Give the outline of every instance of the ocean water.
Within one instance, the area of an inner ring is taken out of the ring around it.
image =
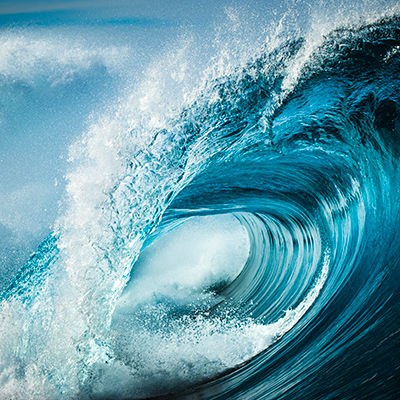
[[[400,395],[400,171],[400,11],[395,2],[328,3],[289,2],[278,5],[268,2],[159,4],[159,8],[135,8],[123,0],[114,6],[90,3],[21,3],[21,11],[6,2],[0,14],[0,104],[1,152],[0,263],[0,400],[119,399],[398,399]]]

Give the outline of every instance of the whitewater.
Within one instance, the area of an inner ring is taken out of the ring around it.
[[[396,4],[367,2],[344,5],[319,3],[316,7],[300,2],[283,7],[223,6],[206,31],[190,24],[131,18],[82,17],[80,13],[33,14],[0,18],[0,125],[2,133],[0,237],[2,277],[0,283],[0,400],[39,399],[398,399],[400,395],[399,157],[400,111],[400,11]]]

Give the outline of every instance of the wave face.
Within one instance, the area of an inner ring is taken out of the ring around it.
[[[18,399],[130,399],[157,398],[224,399],[395,399],[399,398],[400,322],[399,230],[400,82],[400,18],[394,16],[370,24],[332,31],[317,45],[302,37],[282,41],[272,50],[267,47],[234,71],[208,80],[180,110],[162,120],[148,109],[159,100],[157,92],[147,92],[133,112],[130,105],[120,106],[112,118],[101,117],[71,149],[70,156],[75,166],[68,176],[66,204],[54,231],[39,247],[1,295],[0,358],[0,397]],[[104,52],[95,52],[94,57],[106,57]]]

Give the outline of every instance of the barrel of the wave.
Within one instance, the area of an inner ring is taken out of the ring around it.
[[[400,43],[398,18],[394,18],[352,31],[341,30],[333,33],[311,58],[298,85],[276,113],[272,123],[272,143],[279,152],[271,164],[279,165],[280,176],[269,167],[269,181],[274,183],[272,198],[277,195],[282,202],[303,208],[320,231],[322,248],[328,249],[329,270],[326,281],[315,301],[297,324],[272,346],[246,364],[197,390],[205,398],[229,399],[245,397],[249,399],[304,398],[381,398],[396,399],[399,393],[397,384],[398,326],[396,315],[399,311],[398,279],[399,275],[398,222],[399,217],[398,128],[399,111],[398,83],[399,61],[397,47]],[[275,212],[272,207],[264,213],[270,218]],[[263,182],[262,174],[257,183]]]

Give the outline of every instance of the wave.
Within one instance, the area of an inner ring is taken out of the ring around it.
[[[360,26],[333,30],[315,47],[304,37],[281,41],[273,50],[265,48],[231,73],[209,79],[179,111],[162,119],[147,111],[158,98],[156,92],[148,92],[135,110],[118,109],[114,118],[103,117],[71,148],[70,157],[77,165],[68,177],[66,206],[53,233],[43,242],[1,295],[0,390],[2,398],[140,399],[149,398],[256,399],[298,398],[389,399],[398,397],[399,324],[398,213],[399,106],[400,18],[394,16]],[[94,52],[96,60],[107,53]]]

